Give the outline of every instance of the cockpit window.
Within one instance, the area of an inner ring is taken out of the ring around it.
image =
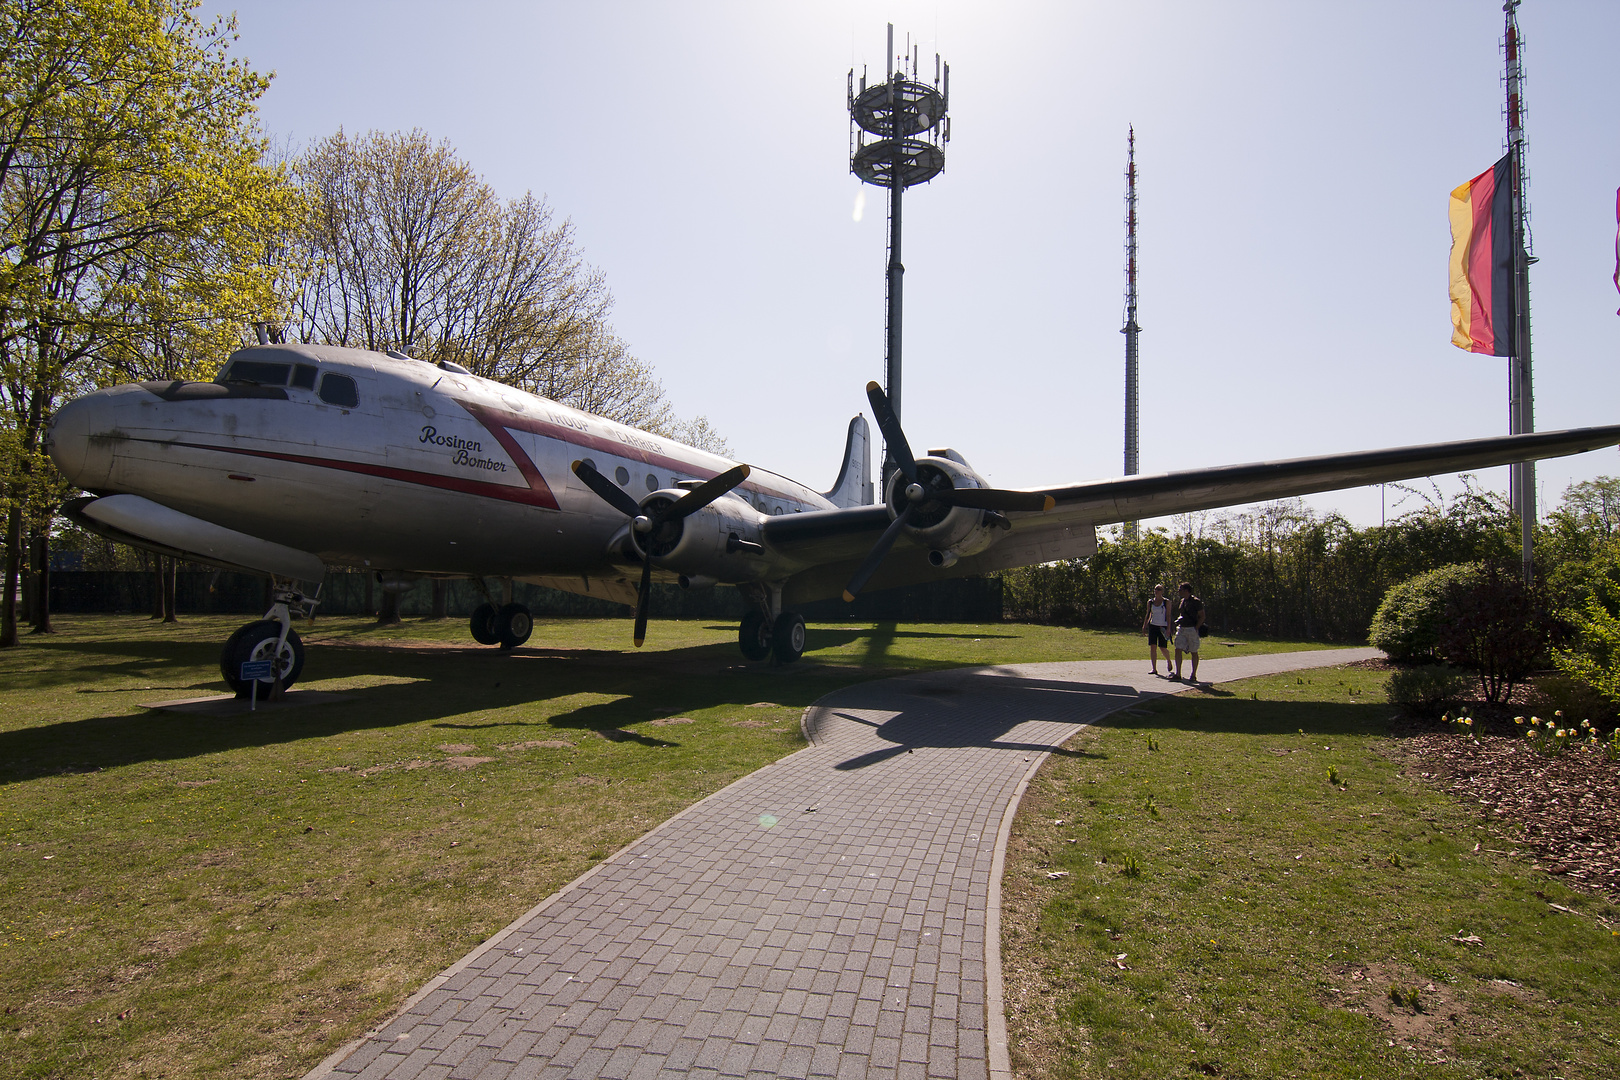
[[[344,408],[353,408],[358,406],[357,385],[352,377],[327,371],[323,376],[320,383],[319,396],[324,402]]]
[[[313,390],[315,385],[317,370],[314,366],[305,364],[297,364],[294,368],[291,381],[291,385],[298,388]]]
[[[260,361],[239,360],[229,365],[218,381],[224,383],[238,382],[266,386],[286,386],[292,368],[290,364],[264,362]]]

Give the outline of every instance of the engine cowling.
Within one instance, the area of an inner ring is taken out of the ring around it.
[[[760,551],[761,524],[767,517],[744,500],[728,494],[682,519],[666,522],[654,533],[642,533],[632,528],[628,536],[638,558],[649,558],[653,566],[691,579],[735,582],[753,579],[752,557]],[[639,502],[644,515],[650,518],[686,494],[676,488],[653,492]]]
[[[986,488],[990,486],[955,450],[932,450],[927,456],[916,459],[917,483],[924,488],[924,498],[915,504],[905,533],[929,550],[929,562],[938,567],[949,567],[960,558],[983,552],[999,538],[998,516],[979,509],[948,505],[944,502],[927,498],[928,492],[969,488]],[[906,489],[910,481],[897,470],[889,479],[885,488],[885,501],[892,521],[908,503]]]

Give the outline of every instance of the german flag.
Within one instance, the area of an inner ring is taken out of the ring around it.
[[[1472,352],[1500,356],[1513,355],[1516,341],[1512,205],[1512,153],[1497,161],[1493,167],[1450,192],[1449,214],[1452,238],[1449,272],[1453,345]]]

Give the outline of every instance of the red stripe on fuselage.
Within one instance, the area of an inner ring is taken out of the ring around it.
[[[522,431],[588,450],[640,461],[647,466],[708,479],[719,473],[627,442],[594,435],[568,426],[497,409],[476,402],[456,401],[485,428],[508,453],[527,486],[505,485],[479,480],[341,459],[210,444],[181,442],[173,445],[350,472],[556,510],[561,508],[537,465],[510,432]],[[738,487],[800,504],[803,500],[748,481]]]
[[[702,480],[710,479],[721,471],[708,469],[626,442],[592,434],[566,425],[496,409],[486,405],[454,399],[498,440],[517,460],[522,453],[506,429],[523,431],[589,450],[640,461],[646,465],[672,472],[688,473]],[[801,503],[805,501],[802,497],[786,494],[750,481],[746,481],[737,487],[771,497]],[[520,459],[520,472],[529,459],[525,456]]]
[[[431,487],[537,506],[554,510],[559,509],[556,499],[532,462],[520,451],[519,471],[524,473],[524,464],[533,474],[533,481],[526,487],[503,485],[470,479],[367,463],[218,445],[180,442],[171,444],[191,448],[294,463],[384,478]]]

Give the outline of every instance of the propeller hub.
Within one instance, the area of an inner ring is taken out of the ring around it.
[[[904,490],[904,494],[909,501],[914,503],[923,501],[926,493],[922,485],[915,482],[907,484]]]
[[[632,527],[634,531],[640,534],[646,534],[650,532],[652,528],[652,522],[650,517],[643,514],[635,517],[632,521]]]

